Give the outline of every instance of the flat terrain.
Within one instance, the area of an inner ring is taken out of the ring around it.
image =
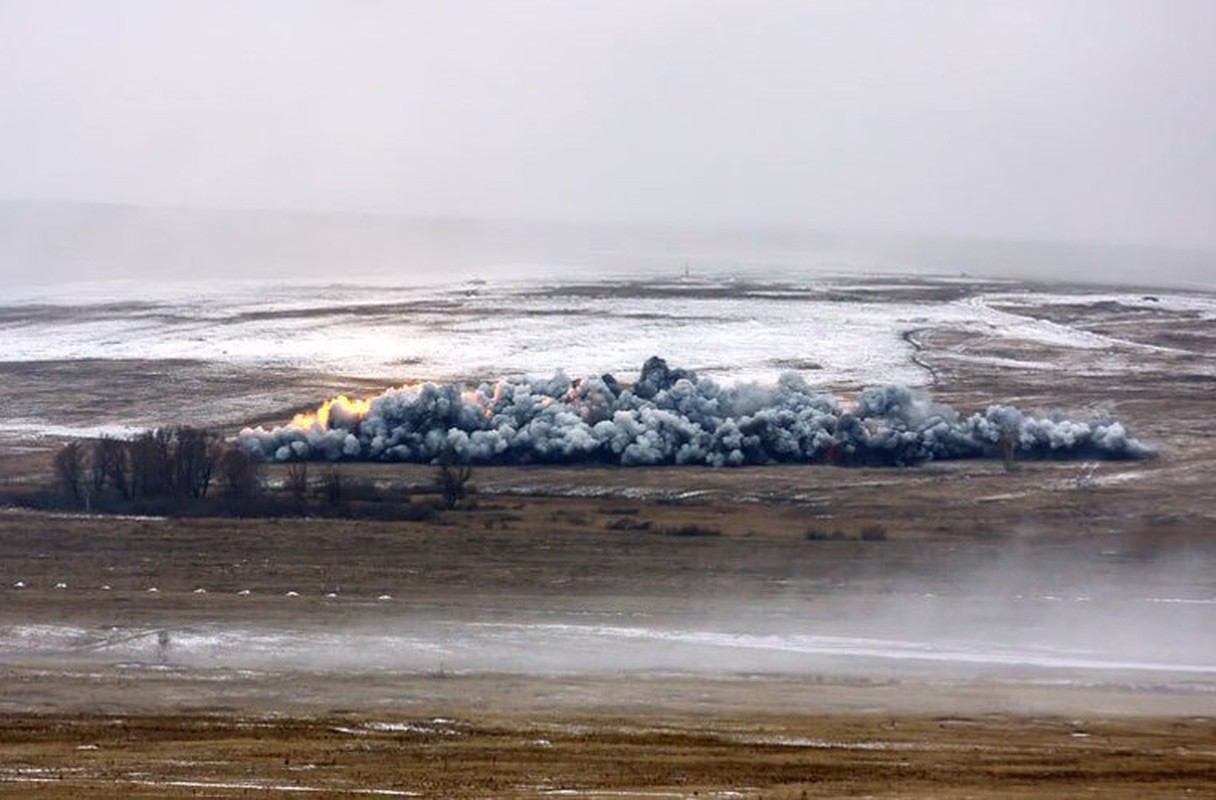
[[[1183,312],[1077,300],[1074,304],[1011,303],[1009,313],[1118,337],[1125,345],[1083,350],[943,327],[910,333],[937,398],[967,412],[995,402],[1075,414],[1112,412],[1161,453],[1147,462],[944,463],[906,470],[805,467],[726,469],[483,468],[468,507],[415,520],[122,518],[0,510],[0,796],[772,797],[1174,797],[1216,795],[1216,445],[1207,433],[1216,378],[1216,322]],[[10,374],[5,401],[87,427],[107,403],[157,390],[156,415],[188,407],[191,392],[223,390],[226,366],[199,362],[149,364],[98,361]],[[267,385],[234,370],[231,396],[244,409],[258,395],[281,420],[310,393],[372,387],[340,377],[310,390],[316,376],[282,371]],[[425,466],[344,465],[344,480],[427,503],[432,470]],[[45,479],[53,440],[12,439],[0,457],[0,477],[14,488]]]
[[[683,715],[675,719],[639,714],[501,716],[477,711],[472,718],[391,717],[345,714],[310,717],[242,718],[230,715],[7,717],[0,738],[6,757],[3,792],[13,796],[234,797],[316,795],[326,796],[535,797],[760,797],[779,798],[875,796],[962,798],[982,796],[1072,798],[1097,796],[1115,798],[1206,796],[1216,778],[1211,752],[1216,736],[1209,721],[1147,719],[1096,721],[1017,717],[763,716]]]

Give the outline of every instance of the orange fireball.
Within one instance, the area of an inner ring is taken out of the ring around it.
[[[351,418],[362,419],[367,416],[371,409],[372,398],[364,398],[352,399],[342,395],[326,401],[314,412],[303,412],[295,415],[288,427],[306,430],[314,429],[329,430],[331,414],[337,409],[343,418]]]

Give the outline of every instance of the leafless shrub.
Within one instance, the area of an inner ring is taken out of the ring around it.
[[[860,532],[860,540],[868,542],[877,542],[886,541],[888,537],[888,532],[885,526],[876,523],[864,526]]]
[[[649,521],[633,519],[626,517],[621,517],[608,523],[605,527],[609,530],[626,531],[646,531],[652,529],[652,523]]]
[[[678,537],[716,537],[721,536],[721,531],[717,529],[693,523],[689,523],[681,526],[664,528],[659,531],[664,535]]]

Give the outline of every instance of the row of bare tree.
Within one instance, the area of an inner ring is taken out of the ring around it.
[[[103,437],[87,444],[76,440],[65,445],[54,456],[53,467],[57,484],[71,499],[88,504],[108,497],[122,501],[165,498],[204,499],[217,476],[228,494],[237,497],[250,496],[258,489],[258,465],[243,451],[225,442],[213,431],[187,426],[149,430],[129,440]]]
[[[309,462],[297,461],[285,465],[283,491],[264,491],[260,463],[212,431],[186,426],[151,429],[129,440],[106,437],[90,441],[72,441],[62,447],[54,456],[53,468],[59,501],[97,511],[143,512],[151,508],[158,513],[201,512],[267,515],[386,513],[390,506],[403,506],[394,513],[413,513],[408,496],[369,490],[370,483],[356,482],[348,486],[337,463],[328,465],[316,483],[309,477]],[[471,465],[452,451],[443,453],[436,463],[435,481],[431,490],[440,497],[440,509],[454,510],[463,504],[471,490]],[[324,502],[318,507],[312,500],[318,497]]]

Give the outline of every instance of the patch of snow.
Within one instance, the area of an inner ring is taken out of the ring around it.
[[[131,779],[123,783],[142,786],[208,789],[234,789],[290,793],[307,793],[407,797],[419,797],[421,793],[401,790],[366,788],[336,787],[323,787],[255,782],[231,782],[209,781]]]
[[[409,733],[413,734],[453,736],[460,733],[449,725],[407,722],[369,722],[357,727],[336,727],[332,729],[336,732],[361,736],[379,734]]]
[[[131,439],[145,431],[146,427],[117,424],[82,426],[63,425],[48,421],[33,419],[10,419],[0,423],[0,435],[15,435],[24,438],[42,438],[47,437],[72,439],[108,437],[122,439]]]

